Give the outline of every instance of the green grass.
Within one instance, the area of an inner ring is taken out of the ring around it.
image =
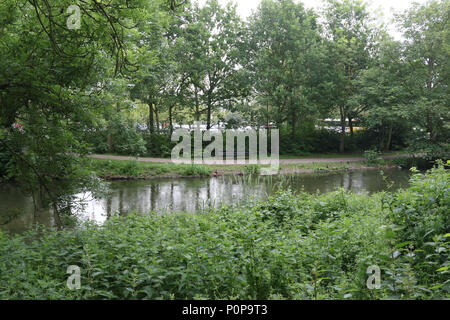
[[[105,177],[123,177],[142,178],[142,179],[154,177],[188,176],[197,176],[204,177],[209,176],[212,172],[212,168],[207,166],[195,165],[191,165],[164,163],[150,163],[127,160],[114,160],[92,159],[86,159],[86,166],[100,176]]]
[[[351,170],[363,169],[367,168],[366,164],[362,161],[352,162],[348,163],[342,162],[324,162],[306,163],[302,163],[282,164],[281,168],[286,171],[295,171],[302,172],[302,170],[307,171],[311,173],[324,172],[335,172]],[[385,160],[381,167],[389,167],[394,165],[394,160]]]
[[[314,153],[306,155],[280,155],[280,159],[313,159],[318,158],[316,159],[333,158],[364,158],[364,153],[362,152],[353,152],[349,153],[322,153],[316,154]],[[386,152],[382,153],[382,156],[394,156],[407,155],[407,153],[402,151],[394,151],[390,152]]]
[[[142,162],[125,160],[114,160],[92,159],[87,159],[86,166],[100,176],[105,177],[131,177],[138,178],[167,177],[204,177],[211,176],[215,171],[219,171],[224,174],[256,174],[259,170],[260,166],[250,165],[237,165],[233,166],[225,165],[195,165],[183,164]]]
[[[269,167],[265,165],[193,165],[166,163],[159,163],[141,162],[129,160],[114,160],[92,159],[86,159],[85,166],[101,177],[107,178],[125,178],[148,179],[158,177],[205,177],[212,176],[216,171],[223,175],[256,175],[260,173],[262,168]],[[356,169],[364,167],[364,162],[351,162],[350,164],[339,162],[317,162],[313,163],[307,163],[285,164],[280,164],[280,173],[316,173],[344,171],[351,169]],[[385,165],[392,165],[393,161],[386,161]]]

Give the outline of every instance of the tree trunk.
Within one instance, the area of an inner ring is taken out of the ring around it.
[[[340,106],[341,129],[340,144],[339,151],[340,153],[344,153],[345,151],[345,140],[346,118],[345,108]]]
[[[52,204],[54,217],[55,225],[56,223],[57,230],[62,230],[62,223],[59,211],[58,210],[57,205],[54,201]]]
[[[151,102],[148,103],[149,109],[149,114],[148,127],[151,134],[155,133],[154,132],[154,116],[153,103]]]
[[[385,151],[389,151],[390,150],[392,141],[393,127],[394,126],[390,125],[388,131],[388,135],[386,144],[385,149]]]
[[[160,133],[160,129],[159,114],[158,109],[159,108],[155,107],[155,111],[156,123],[156,129],[158,134]]]
[[[211,128],[211,106],[208,106],[207,111],[207,128],[205,129],[210,130]]]
[[[169,105],[169,135],[172,136],[173,130],[173,117],[172,113],[173,109],[173,105]]]
[[[108,147],[108,151],[109,153],[113,153],[114,151],[114,145],[112,136],[111,131],[112,130],[111,125],[111,118],[109,114],[107,114],[106,113],[105,118],[107,121],[108,125],[106,129],[107,129],[107,138],[106,136],[107,141],[106,142]]]
[[[196,88],[195,91],[195,121],[200,121],[200,116],[199,105],[198,92]]]
[[[206,129],[209,130],[211,129],[211,108],[212,110],[211,103],[211,99],[209,98],[208,97],[207,113],[207,125]]]
[[[349,123],[349,127],[352,138],[354,133],[353,124],[353,120],[350,116],[348,119]]]

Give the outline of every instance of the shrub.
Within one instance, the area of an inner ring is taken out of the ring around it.
[[[289,131],[282,129],[280,132],[280,153],[283,155],[289,155],[304,156],[314,153],[337,152],[339,151],[339,134],[336,132],[328,130],[316,130],[312,129],[309,131],[305,130],[296,132],[296,134],[294,138]]]
[[[364,152],[365,162],[366,165],[371,166],[378,166],[383,164],[384,162],[384,161],[381,157],[381,153],[377,151],[373,150],[368,150]]]
[[[146,143],[146,147],[148,151],[146,155],[150,156],[167,158],[171,156],[171,152],[173,148],[177,143],[171,141],[171,137],[166,134],[154,134],[144,133],[144,138]]]
[[[207,177],[211,175],[212,170],[208,167],[201,165],[187,165],[180,167],[179,173],[184,176],[194,176]]]
[[[91,129],[85,133],[85,139],[92,147],[92,152],[103,153],[109,152],[126,155],[145,155],[147,152],[146,143],[141,133],[135,129],[133,122],[124,119],[119,115],[114,115],[107,126]],[[110,145],[108,145],[108,136],[110,140]]]
[[[255,164],[253,165],[246,165],[244,168],[244,174],[249,175],[258,175],[260,172],[260,166]]]

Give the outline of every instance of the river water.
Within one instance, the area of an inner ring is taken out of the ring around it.
[[[133,212],[143,215],[153,211],[163,214],[182,211],[194,212],[224,205],[238,206],[252,199],[263,199],[277,191],[280,185],[296,192],[304,191],[310,193],[327,193],[342,188],[358,193],[363,192],[372,193],[387,190],[387,184],[378,170],[361,171],[327,174],[309,174],[281,176],[249,177],[227,176],[214,178],[170,179],[158,179],[146,181],[123,181],[110,183],[110,192],[97,199],[93,199],[90,193],[76,195],[79,199],[83,199],[86,204],[77,214],[80,219],[91,220],[101,223],[110,217],[116,215],[126,215]],[[35,222],[49,226],[54,226],[53,214],[48,211],[34,213],[32,198],[23,194],[15,184],[0,184],[0,230],[12,233],[21,233],[30,228]],[[390,191],[408,186],[410,172],[405,170],[390,169],[384,171],[384,175],[393,185]]]

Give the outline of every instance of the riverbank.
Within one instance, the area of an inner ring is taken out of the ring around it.
[[[139,159],[135,159],[128,157],[111,156],[112,159],[94,156],[86,160],[86,166],[104,180],[112,181],[119,180],[146,180],[158,178],[185,178],[206,177],[260,175],[261,169],[269,166],[259,165],[197,165],[175,164],[158,159],[150,160],[152,158]],[[304,174],[327,173],[360,170],[387,169],[396,167],[394,155],[386,158],[381,165],[375,166],[367,166],[362,158],[346,158],[280,159],[280,166],[279,175],[290,174]]]
[[[282,191],[268,199],[237,208],[226,207],[195,214],[181,213],[177,214],[119,217],[111,218],[101,226],[91,224],[82,226],[72,231],[32,230],[20,236],[9,237],[0,232],[0,270],[9,270],[0,274],[0,299],[236,299],[240,300],[267,299],[439,299],[450,298],[448,274],[450,259],[449,201],[450,173],[441,167],[425,175],[417,175],[412,178],[410,188],[393,193],[384,192],[373,195],[348,193],[341,190],[324,195],[298,194]],[[81,274],[80,290],[67,289],[67,266],[78,266]],[[368,267],[381,269],[381,288],[373,291],[367,287]]]

